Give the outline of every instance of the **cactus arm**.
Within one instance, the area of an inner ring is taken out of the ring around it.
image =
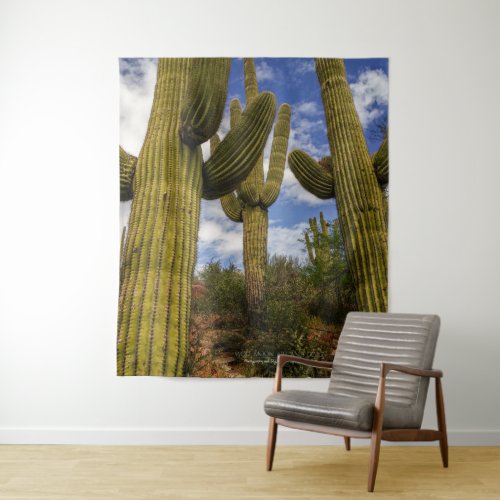
[[[184,143],[192,146],[201,144],[205,142],[216,133],[222,118],[226,99],[230,67],[230,58],[199,58],[193,60],[190,78],[181,118],[181,136]]]
[[[274,95],[269,92],[263,92],[247,108],[235,128],[231,129],[222,142],[218,145],[213,154],[205,163],[203,168],[204,184],[204,197],[208,199],[215,199],[231,192],[249,175],[265,146],[268,135],[272,126],[276,110],[276,101]]]
[[[317,221],[316,217],[314,217],[309,219],[309,223],[312,235],[312,243],[316,251],[316,256],[319,252],[320,246],[320,235],[318,230]]]
[[[238,186],[237,191],[238,197],[246,204],[250,206],[257,206],[259,202],[259,192],[257,188],[252,181],[255,176],[255,172],[256,168],[254,167],[244,181]]]
[[[214,134],[210,139],[210,154],[213,155],[215,150],[221,142],[218,134]]]
[[[210,139],[210,154],[213,155],[216,149],[220,143],[221,142],[220,138],[218,134],[214,134]],[[206,185],[204,185],[203,188],[202,194],[202,198],[210,200],[210,199],[214,199],[210,192],[206,193]]]
[[[243,222],[242,213],[242,204],[233,191],[230,193],[220,198],[221,205],[224,212],[231,221],[238,222]]]
[[[260,156],[256,161],[253,168],[249,174],[241,184],[238,189],[238,196],[243,202],[251,206],[255,206],[259,203],[260,195],[264,183],[263,160],[263,156]],[[244,76],[246,103],[246,109],[259,96],[255,64],[253,58],[246,58],[244,61]]]
[[[239,122],[241,118],[242,112],[242,107],[240,101],[236,98],[231,100],[230,105],[230,128],[234,128]]]
[[[127,201],[132,199],[133,195],[133,179],[137,162],[137,158],[134,156],[128,153],[120,146],[119,150],[120,156],[120,201]]]
[[[322,211],[320,211],[320,223],[322,231],[322,234],[324,238],[328,238],[328,224],[325,219]]]
[[[220,198],[221,206],[224,212],[229,219],[235,222],[243,222],[242,213],[242,204],[233,191],[230,193],[225,195]],[[230,107],[230,125],[231,129],[235,128],[241,119],[242,107],[239,99],[236,98],[231,100]],[[217,134],[211,140],[210,144],[211,146],[211,154],[214,154],[215,148],[221,142]]]
[[[302,187],[319,198],[322,199],[334,198],[334,188],[333,177],[317,162],[304,152],[300,150],[293,150],[288,157],[289,166]]]
[[[326,270],[328,265],[331,261],[332,255],[332,249],[331,247],[332,237],[330,236],[329,225],[324,217],[323,212],[320,212],[320,216],[319,225],[316,217],[314,217],[309,219],[309,229],[305,233],[305,241],[309,259],[312,265],[319,266],[324,270]]]
[[[232,192],[225,195],[220,198],[221,206],[224,212],[229,219],[235,222],[243,222],[242,213],[242,204],[234,192]],[[242,110],[240,101],[237,99],[233,99],[230,104],[230,125],[231,129],[235,128],[241,118]],[[214,154],[215,148],[220,144],[220,140],[217,134],[210,140],[211,154]]]
[[[310,262],[310,263],[314,265],[316,259],[315,258],[313,250],[313,246],[309,236],[307,232],[305,234],[305,239],[307,251]]]
[[[253,58],[244,58],[244,71],[246,106],[248,106],[253,100],[257,98],[258,94],[258,87],[256,71],[255,64]]]
[[[324,217],[322,210],[320,214],[321,238],[320,247],[323,260],[324,263],[327,263],[330,257],[330,241],[329,226],[327,222]]]
[[[388,136],[386,135],[377,152],[373,155],[372,160],[374,170],[380,185],[383,186],[387,185],[389,181],[389,170],[388,147]]]
[[[283,178],[284,173],[290,128],[290,120],[291,110],[289,104],[284,104],[279,107],[277,121],[275,126],[268,173],[265,184],[260,197],[260,203],[266,207],[270,207],[276,200],[279,194]]]

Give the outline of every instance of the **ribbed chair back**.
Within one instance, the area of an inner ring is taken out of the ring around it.
[[[334,360],[331,379],[328,391],[339,396],[375,399],[379,379],[381,362],[393,363],[425,369],[431,369],[441,320],[437,315],[427,315],[388,313],[372,313],[356,312],[347,314],[345,325],[340,336]],[[404,406],[415,406],[421,423],[429,383],[428,379],[390,371],[386,383],[386,402]]]

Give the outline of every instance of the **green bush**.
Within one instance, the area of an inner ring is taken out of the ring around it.
[[[309,263],[303,269],[304,282],[303,287],[309,290],[309,306],[308,311],[310,315],[319,317],[326,322],[342,325],[348,312],[356,309],[355,287],[347,263],[344,244],[337,219],[329,223],[324,221],[321,213],[320,219],[324,226],[323,231],[319,231],[315,228],[316,218],[310,220],[311,228],[305,231],[306,249],[308,245]],[[311,255],[317,257],[311,260]],[[325,257],[325,248],[327,253]]]
[[[304,357],[320,359],[327,359],[330,352],[313,339],[308,337],[308,323],[310,319],[308,313],[308,291],[303,286],[307,283],[303,278],[303,268],[299,263],[298,259],[286,256],[273,256],[269,260],[266,270],[265,285],[265,298],[263,310],[263,324],[261,330],[253,330],[245,344],[244,359],[246,367],[246,376],[273,376],[276,368],[276,361],[278,354],[284,353]],[[285,365],[284,375],[299,377],[312,375],[314,371],[306,367],[295,364]]]
[[[272,256],[267,265],[265,279],[265,296],[263,310],[263,328],[272,331],[290,331],[299,330],[305,327],[307,320],[307,300],[302,285],[302,268],[298,259],[286,256]]]
[[[231,262],[225,269],[219,261],[212,261],[203,268],[197,277],[197,281],[204,287],[204,290],[199,298],[195,300],[193,306],[196,313],[221,315],[240,316],[245,316],[247,310],[245,294],[245,289],[244,274]]]

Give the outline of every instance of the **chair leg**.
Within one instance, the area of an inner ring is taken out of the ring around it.
[[[344,436],[345,448],[348,451],[350,451],[351,447],[351,438],[348,436]]]
[[[385,378],[382,364],[382,373],[379,382],[375,403],[371,439],[370,459],[368,483],[368,491],[373,493],[377,473],[383,424],[384,416],[385,381]]]
[[[275,448],[277,432],[277,426],[275,417],[270,417],[269,424],[268,438],[267,449],[267,472],[272,470]]]
[[[368,491],[373,493],[374,489],[377,472],[379,459],[381,438],[381,432],[376,432],[376,431],[372,433],[371,441],[370,456],[369,474],[368,483]]]
[[[438,428],[440,432],[440,450],[442,459],[443,467],[448,468],[448,451],[447,434],[445,414],[444,403],[443,391],[441,382],[441,378],[436,378],[436,404],[437,412]]]

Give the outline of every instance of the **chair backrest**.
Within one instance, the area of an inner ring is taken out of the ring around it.
[[[340,336],[333,364],[332,374],[328,391],[333,394],[349,397],[375,398],[379,379],[381,362],[387,362],[425,369],[431,369],[440,325],[440,318],[436,315],[352,312],[347,315],[344,327]],[[416,406],[418,411],[423,415],[429,380],[425,378],[417,377],[396,372],[389,372],[386,381],[386,396],[385,401],[405,406]]]

